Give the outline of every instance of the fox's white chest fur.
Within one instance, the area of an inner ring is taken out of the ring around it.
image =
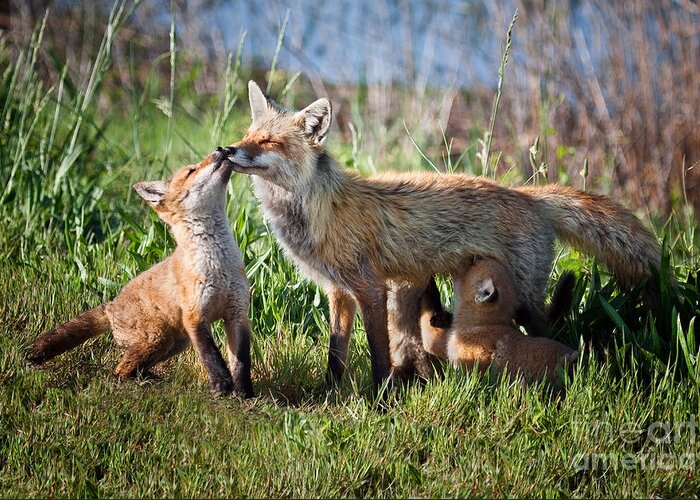
[[[325,221],[316,213],[311,213],[311,205],[309,198],[313,195],[303,196],[287,192],[268,182],[254,175],[253,182],[255,194],[260,203],[265,220],[269,224],[287,256],[295,262],[300,272],[307,278],[325,287],[338,279],[332,275],[332,271],[317,256],[320,251],[318,238],[325,233],[323,225]]]
[[[203,310],[208,310],[210,314],[219,317],[221,312],[231,307],[247,309],[249,300],[248,293],[249,288],[244,270],[241,252],[227,223],[226,217],[218,215],[202,220],[194,220],[189,223],[188,227],[193,245],[188,253],[194,273],[198,277],[197,290],[198,301]]]
[[[309,214],[307,205],[303,197],[295,193],[288,192],[255,176],[253,182],[256,196],[260,202],[265,220],[271,225],[275,233],[286,248],[307,258],[314,252],[316,244],[314,236],[310,230],[310,218],[317,214]]]

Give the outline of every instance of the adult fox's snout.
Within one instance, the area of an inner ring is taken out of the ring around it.
[[[226,147],[218,146],[214,152],[210,156],[212,162],[221,162],[225,160],[233,161],[231,157],[235,151],[235,148],[231,148],[234,151],[229,151],[230,148],[224,148]]]
[[[230,146],[224,147],[219,146],[216,151],[219,152],[224,155],[228,160],[233,161],[234,159],[235,154],[237,150],[234,146]]]
[[[254,154],[241,147],[231,146],[217,148],[216,152],[226,156],[223,156],[226,161],[230,162],[234,171],[248,175],[261,175],[263,171],[267,170],[270,166],[259,160],[259,154]]]

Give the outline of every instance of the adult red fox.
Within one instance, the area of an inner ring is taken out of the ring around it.
[[[118,345],[125,350],[115,370],[119,378],[131,378],[147,373],[152,366],[183,351],[192,343],[208,373],[212,391],[216,394],[229,394],[250,397],[253,393],[250,371],[250,328],[247,312],[249,304],[249,288],[239,248],[230,229],[225,210],[227,185],[233,166],[218,150],[197,165],[184,166],[168,181],[141,182],[133,186],[135,190],[171,228],[178,246],[172,255],[131,280],[114,300],[89,310],[41,335],[30,348],[26,358],[33,364],[41,364],[110,329]],[[228,340],[229,371],[212,337],[210,323],[223,318]]]
[[[372,357],[372,375],[376,386],[389,376],[391,368],[387,324],[387,285],[391,280],[408,281],[422,287],[433,274],[459,272],[470,258],[489,257],[505,265],[512,273],[520,303],[519,312],[535,330],[545,324],[544,295],[553,258],[553,243],[556,236],[593,255],[613,272],[622,286],[630,287],[651,274],[651,267],[660,265],[660,248],[655,238],[632,213],[607,198],[557,185],[509,189],[487,179],[463,174],[415,173],[393,173],[364,178],[339,166],[324,146],[331,122],[331,103],[323,97],[299,112],[280,109],[251,81],[248,88],[253,121],[244,138],[226,149],[235,171],[252,175],[254,191],[265,218],[286,253],[306,276],[320,284],[329,295],[331,318],[329,377],[338,380],[343,373],[356,304],[360,307]]]

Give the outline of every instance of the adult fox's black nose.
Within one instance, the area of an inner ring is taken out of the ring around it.
[[[233,146],[227,146],[229,147],[218,148],[218,150],[227,156],[227,157],[235,155],[237,149]]]
[[[232,161],[232,157],[236,154],[236,148],[231,146],[227,147],[218,146],[215,151],[216,154],[213,161],[218,161],[227,160]]]

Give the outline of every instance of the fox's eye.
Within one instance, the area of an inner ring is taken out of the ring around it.
[[[266,138],[259,141],[259,145],[263,145],[274,146],[281,144],[279,142],[274,140],[270,138]]]

